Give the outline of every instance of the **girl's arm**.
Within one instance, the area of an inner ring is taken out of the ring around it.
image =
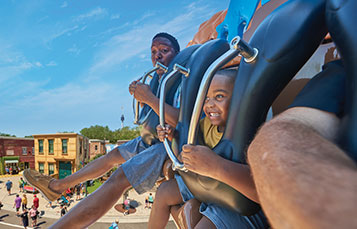
[[[238,163],[227,160],[217,154],[209,148],[205,146],[197,145],[198,146],[190,145],[184,145],[181,154],[183,162],[186,168],[191,171],[197,173],[201,175],[210,177],[225,183],[240,192],[247,197],[252,200],[258,203],[259,201],[252,176],[248,165]]]

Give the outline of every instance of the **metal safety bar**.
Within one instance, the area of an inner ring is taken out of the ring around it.
[[[240,53],[244,57],[246,62],[250,63],[255,60],[258,54],[258,50],[249,46],[249,44],[244,41],[238,36],[237,36],[232,39],[230,46],[231,48],[209,66],[204,75],[201,82],[195,103],[190,123],[187,144],[194,144],[197,136],[198,125],[205,99],[212,79],[216,72],[223,66],[230,61]]]
[[[169,73],[165,78],[162,83],[160,90],[160,102],[159,107],[160,125],[165,128],[165,107],[166,87],[167,83],[174,77],[178,74],[184,74],[187,78],[189,74],[189,70],[177,64],[175,64],[172,72]],[[183,163],[179,161],[173,152],[167,139],[166,137],[164,140],[164,145],[166,150],[169,157],[173,163],[171,168],[174,170],[189,171],[185,168]]]
[[[156,62],[154,68],[153,68],[147,72],[136,81],[140,81],[141,83],[145,83],[147,78],[148,77],[152,78],[151,74],[159,69],[161,69],[166,73],[168,69],[167,67],[159,62]],[[138,101],[134,98],[133,101],[135,105],[134,116],[134,124],[140,124],[139,121],[139,107],[140,105]],[[145,121],[148,115],[144,118]]]

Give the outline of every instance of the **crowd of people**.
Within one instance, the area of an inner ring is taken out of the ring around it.
[[[237,74],[237,69],[223,69],[216,73],[209,88],[203,107],[205,117],[200,120],[199,128],[204,138],[200,145],[184,145],[180,157],[186,168],[191,171],[226,183],[254,202],[262,204],[264,210],[248,217],[216,204],[208,203],[201,203],[200,210],[202,217],[197,224],[197,228],[241,228],[269,228],[271,224],[288,227],[293,221],[296,225],[315,226],[323,225],[313,220],[313,216],[304,214],[298,215],[292,211],[295,205],[307,206],[309,214],[317,214],[312,209],[320,205],[305,201],[312,198],[306,193],[307,189],[316,196],[325,196],[318,191],[326,190],[336,182],[342,186],[344,195],[333,193],[342,203],[334,203],[334,207],[347,204],[355,198],[355,188],[356,163],[336,145],[339,124],[344,113],[345,96],[341,96],[345,90],[345,67],[341,59],[326,64],[321,72],[314,77],[300,93],[287,110],[263,125],[247,150],[248,165],[234,162],[228,158],[221,157],[212,150],[221,140],[226,127],[235,78]],[[80,202],[71,211],[65,213],[51,228],[65,228],[69,226],[77,228],[87,227],[107,212],[118,200],[127,188],[132,187],[140,194],[150,190],[161,175],[161,170],[167,155],[162,142],[166,138],[173,140],[180,110],[181,87],[178,88],[171,101],[166,101],[165,114],[167,125],[157,127],[158,141],[148,144],[144,138],[138,137],[114,149],[73,174],[61,180],[50,178],[32,170],[25,170],[24,175],[31,184],[41,190],[49,201],[57,199],[70,187],[103,174],[117,164],[122,164],[98,190]],[[172,207],[186,202],[194,197],[180,175],[176,174],[174,179],[163,182],[159,188],[154,202],[150,193],[145,206],[152,207],[148,228],[165,228]],[[153,37],[151,47],[151,57],[153,65],[158,62],[168,67],[181,54],[178,42],[171,34],[159,33]],[[152,92],[149,85],[134,81],[129,86],[129,91],[136,100],[151,107],[154,112],[159,113],[159,96]],[[309,179],[309,173],[321,174],[320,185],[313,183],[318,181]],[[125,214],[130,208],[130,200],[126,198],[124,202]],[[156,73],[159,79],[165,74],[160,68]],[[339,181],[331,181],[327,176],[333,176]],[[352,216],[351,207],[347,207],[347,213]],[[323,171],[317,171],[313,166],[319,167]],[[302,185],[306,190],[294,186]],[[330,193],[325,198],[330,201]],[[337,179],[342,172],[343,178]],[[287,185],[281,185],[282,179]],[[297,200],[296,196],[302,199]]]
[[[29,215],[31,219],[31,223],[32,227],[36,227],[37,223],[37,219],[40,217],[39,206],[39,199],[36,194],[34,195],[33,196],[33,200],[31,208],[27,208],[28,200],[27,195],[23,194],[21,199],[20,194],[16,194],[13,207],[14,208],[16,209],[16,215],[21,218],[22,225],[26,228],[29,226]]]

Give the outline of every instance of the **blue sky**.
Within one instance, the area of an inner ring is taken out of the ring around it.
[[[182,48],[189,42],[197,31],[200,24],[209,18],[215,13],[228,7],[230,0],[204,0],[200,1],[182,0],[161,1],[87,0],[64,1],[50,0],[2,0],[0,11],[0,132],[13,134],[19,137],[35,134],[69,131],[79,132],[83,128],[93,125],[108,125],[111,130],[121,128],[120,115],[125,114],[125,125],[133,127],[132,98],[128,91],[128,85],[151,67],[150,54],[151,37],[159,32],[166,31],[177,37]]]

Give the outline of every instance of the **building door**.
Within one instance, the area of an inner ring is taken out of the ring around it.
[[[26,169],[31,168],[29,166],[29,162],[24,162],[24,169]]]
[[[62,179],[66,177],[67,176],[71,175],[72,171],[72,169],[71,162],[60,161],[59,164],[59,179]]]

